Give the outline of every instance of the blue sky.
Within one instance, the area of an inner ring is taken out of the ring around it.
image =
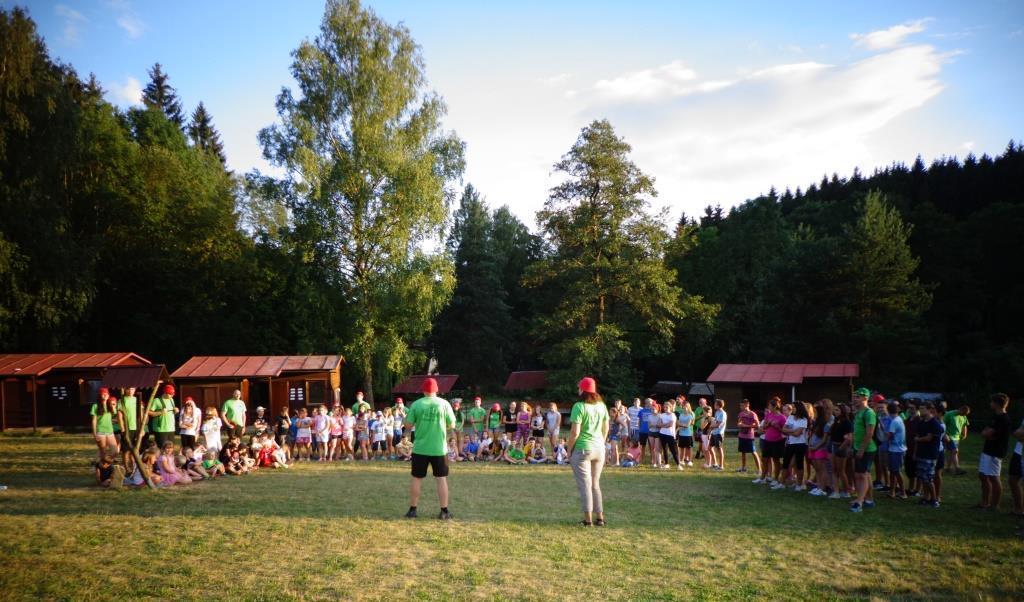
[[[773,3],[737,2],[417,2],[396,0],[366,3],[388,21],[404,23],[422,47],[431,87],[446,99],[449,109],[445,124],[467,142],[466,182],[472,182],[493,205],[508,204],[529,226],[556,180],[550,166],[571,146],[581,128],[594,119],[607,117],[633,147],[636,164],[655,178],[659,194],[653,207],[698,214],[708,202],[731,206],[774,187],[804,187],[827,172],[869,171],[897,160],[1001,152],[1010,138],[1024,140],[1024,112],[1018,109],[1024,86],[1024,1],[941,2]],[[317,33],[324,6],[319,2],[152,2],[64,0],[26,3],[53,55],[71,64],[83,75],[94,72],[107,90],[108,99],[124,108],[136,102],[152,63],[162,62],[188,111],[204,100],[222,134],[230,167],[236,171],[267,170],[255,135],[275,120],[274,99],[282,86],[290,86],[290,51]]]

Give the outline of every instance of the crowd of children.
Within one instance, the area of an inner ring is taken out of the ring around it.
[[[784,403],[773,397],[760,417],[744,399],[736,417],[736,436],[740,465],[735,471],[757,473],[753,483],[833,499],[850,499],[853,513],[874,506],[874,490],[895,499],[918,498],[921,506],[940,507],[944,474],[961,475],[959,446],[968,437],[970,407],[948,410],[944,402],[893,401],[859,388],[848,405],[830,401]],[[119,465],[118,452],[125,442],[112,435],[109,415],[120,405],[112,396],[92,408],[98,419],[97,443],[107,446],[96,464],[96,481],[103,486],[141,485],[147,477],[161,486],[191,483],[224,475],[242,475],[264,467],[287,468],[294,462],[410,460],[415,433],[404,428],[407,409],[401,397],[391,407],[375,411],[358,395],[352,407],[321,405],[291,413],[287,406],[270,422],[259,407],[247,445],[231,428],[223,445],[225,426],[215,407],[206,408],[200,423],[192,398],[186,398],[177,420],[181,442],[146,440],[139,467],[125,453]],[[700,398],[693,408],[683,395],[660,404],[652,399],[635,399],[629,408],[617,399],[611,408],[605,458],[610,466],[633,467],[648,462],[654,468],[686,470],[702,459],[704,470],[726,470],[725,434],[728,418],[723,401]],[[485,408],[478,396],[467,410],[457,398],[452,404],[456,421],[448,440],[449,462],[499,462],[511,464],[569,464],[569,452],[561,435],[562,417],[556,404],[511,403],[504,410],[498,403]],[[1008,398],[1001,394],[992,396],[993,423],[981,431],[985,444],[979,467],[982,495],[979,510],[998,508],[1002,494],[1001,467],[1011,436],[1017,440],[1009,468],[1014,514],[1024,515],[1021,482],[1024,423],[1013,433],[1006,412]]]

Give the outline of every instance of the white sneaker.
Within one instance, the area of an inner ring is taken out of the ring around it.
[[[838,491],[832,493],[832,494],[827,497],[830,499],[841,499],[841,497],[842,497]]]
[[[809,495],[810,495],[818,497],[825,495],[825,493],[821,490],[817,488],[813,488],[809,493]]]
[[[780,490],[785,489],[785,485],[784,485],[780,483],[776,483],[769,487],[773,490]]]
[[[793,491],[804,491],[807,489],[802,485],[798,485],[793,487]]]
[[[684,466],[681,464],[677,465],[677,471],[682,471],[684,470]]]
[[[755,484],[762,484],[766,481],[762,480],[764,479],[759,478],[752,480],[752,483]]]
[[[851,497],[849,493],[845,492],[843,492],[840,496],[841,499],[848,499]]]
[[[686,464],[687,467],[693,467],[693,462],[691,461],[687,461]]]

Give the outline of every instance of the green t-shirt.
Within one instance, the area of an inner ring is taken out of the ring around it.
[[[873,426],[877,428],[877,417],[874,411],[870,408],[864,408],[857,413],[854,417],[853,434],[853,447],[855,451],[861,451],[860,446],[869,426]],[[871,437],[869,441],[867,449],[863,450],[867,453],[873,453],[878,449],[875,441],[875,437]]]
[[[461,409],[452,411],[455,417],[455,428],[462,429],[465,423],[465,414]]]
[[[137,399],[133,396],[126,396],[117,401],[117,409],[125,415],[126,427],[129,431],[135,431],[137,427]]]
[[[486,416],[486,409],[482,407],[476,407],[474,406],[467,411],[468,416],[475,422],[475,428],[478,430],[483,430]]]
[[[704,411],[703,406],[698,406],[693,410],[694,414],[693,425],[698,432],[700,428],[701,421]],[[696,433],[699,435],[700,433]]]
[[[427,456],[444,456],[447,452],[447,431],[455,425],[454,413],[448,401],[441,398],[428,396],[419,399],[412,403],[409,408],[405,422],[415,427],[415,439],[413,447],[413,453]]]
[[[246,412],[246,403],[242,400],[233,398],[223,402],[222,407],[222,411],[227,419],[234,424],[242,420]]]
[[[525,458],[525,454],[523,450],[518,449],[514,447],[508,448],[507,454],[510,458],[515,459],[521,460]]]
[[[93,404],[90,411],[90,416],[97,416],[97,420],[96,433],[100,435],[110,435],[114,433],[113,422],[113,415],[110,411],[99,414],[99,404]]]
[[[603,402],[590,403],[576,402],[573,407],[570,416],[570,424],[580,423],[580,431],[575,443],[574,450],[588,451],[602,448],[604,444],[604,431],[609,419],[607,407]]]
[[[151,421],[151,430],[155,433],[159,433],[174,432],[174,415],[173,410],[175,409],[173,397],[166,399],[162,396],[153,399],[148,406],[148,411],[160,412],[166,409],[172,410],[170,413],[158,416],[152,417]]]
[[[943,421],[946,427],[946,435],[953,441],[959,441],[962,435],[963,428],[969,424],[968,418],[960,414],[958,410],[953,412],[947,412],[943,418]]]
[[[489,429],[494,430],[498,428],[501,424],[501,415],[500,411],[498,412],[492,412],[489,419]]]

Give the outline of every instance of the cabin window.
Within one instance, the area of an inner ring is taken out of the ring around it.
[[[66,401],[69,396],[68,387],[64,385],[57,386],[50,386],[50,398],[54,400],[61,401]]]
[[[306,398],[304,383],[301,384],[289,383],[289,392],[288,397],[290,405],[304,405]]]
[[[308,394],[308,405],[319,405],[328,403],[327,394],[327,383],[323,380],[314,380],[310,381],[306,381],[305,383]]]

